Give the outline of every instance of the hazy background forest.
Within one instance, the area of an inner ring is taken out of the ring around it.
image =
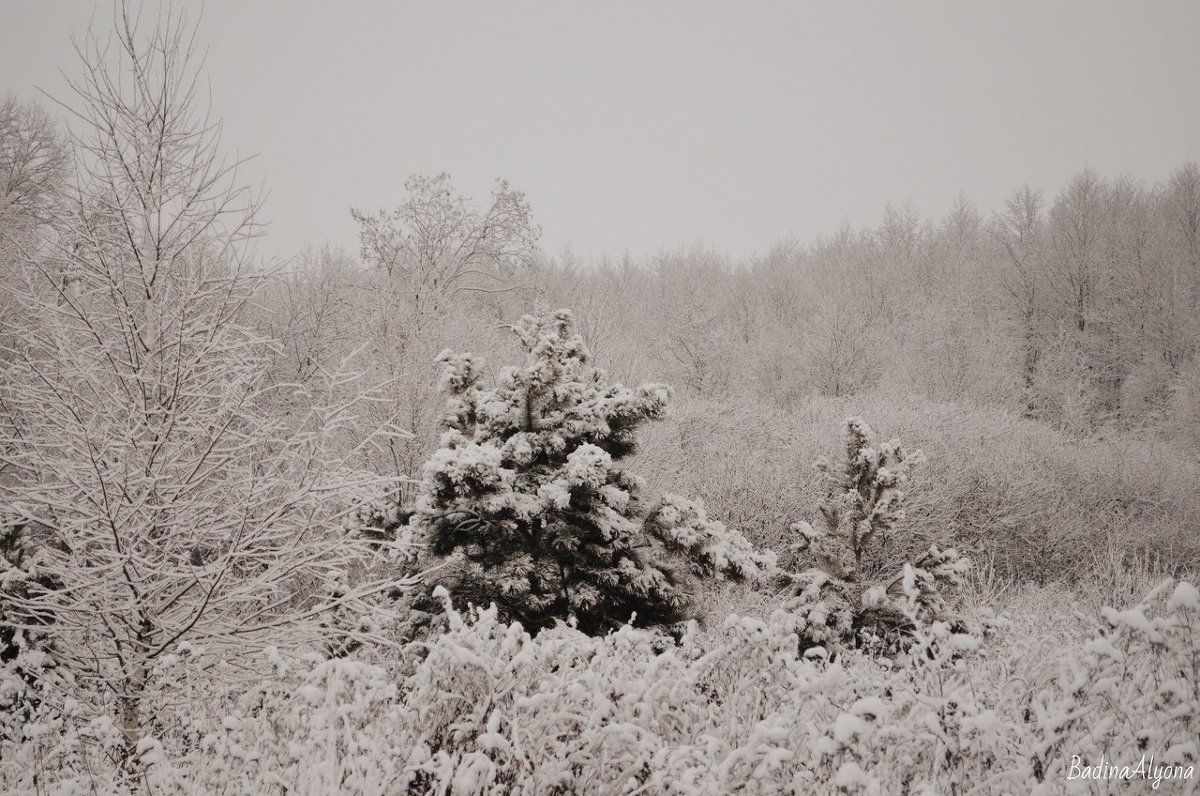
[[[359,246],[315,245],[281,258],[261,256],[263,195],[247,188],[206,99],[194,29],[172,17],[143,21],[123,13],[111,38],[84,38],[62,102],[10,94],[0,101],[0,668],[1,788],[51,793],[119,791],[445,793],[956,792],[1060,791],[1070,762],[1154,749],[1165,764],[1195,764],[1200,688],[1194,669],[1200,595],[1192,585],[1200,540],[1200,165],[1184,161],[1161,183],[1082,164],[1063,185],[1014,184],[1002,205],[978,206],[962,194],[944,217],[925,218],[909,204],[889,204],[876,224],[761,244],[760,254],[732,256],[702,242],[641,257],[544,250],[537,197],[499,175],[489,195],[467,195],[447,173],[413,174],[382,210],[347,199]]]
[[[840,417],[860,414],[927,451],[932,463],[910,511],[910,525],[921,534],[979,551],[1007,576],[1071,578],[1091,571],[1095,557],[1147,551],[1167,554],[1175,566],[1191,564],[1195,541],[1181,529],[1196,528],[1200,369],[1196,355],[1200,323],[1200,168],[1184,163],[1165,185],[1081,170],[1067,185],[1048,190],[1018,186],[1004,207],[980,210],[963,197],[945,219],[922,219],[907,207],[889,207],[878,228],[844,229],[815,241],[778,243],[764,256],[736,262],[699,244],[638,262],[626,258],[584,263],[570,253],[539,253],[535,212],[531,200],[503,182],[492,196],[473,201],[456,194],[448,176],[413,178],[397,210],[361,216],[363,251],[304,251],[271,296],[262,328],[288,343],[273,372],[279,380],[303,379],[365,344],[378,381],[395,380],[391,406],[413,438],[396,442],[376,468],[411,478],[436,444],[440,401],[434,355],[447,346],[484,353],[490,362],[507,362],[516,351],[504,324],[536,308],[571,307],[598,364],[622,382],[665,381],[676,389],[675,413],[646,446],[644,471],[660,485],[700,496],[724,519],[760,543],[779,547],[792,516],[810,502],[817,483],[807,463],[832,446]],[[465,244],[481,249],[429,268]],[[396,322],[397,307],[412,324]]]
[[[1088,570],[1079,550],[1173,550],[1184,564],[1189,538],[1165,529],[1196,527],[1193,497],[1200,429],[1197,352],[1200,329],[1200,168],[1183,164],[1166,185],[1148,185],[1128,177],[1106,178],[1084,167],[1067,185],[1051,189],[1016,188],[1004,207],[981,210],[962,197],[945,219],[922,219],[908,207],[889,207],[878,228],[842,230],[814,241],[777,243],[766,256],[735,262],[700,245],[643,260],[580,261],[568,253],[539,255],[529,199],[502,183],[491,198],[471,204],[454,194],[448,177],[412,179],[405,202],[395,212],[361,217],[363,252],[305,251],[287,282],[273,331],[292,341],[280,378],[294,378],[361,341],[362,319],[401,305],[416,322],[401,331],[374,320],[370,344],[398,358],[385,374],[406,376],[398,407],[413,435],[385,465],[408,476],[436,442],[436,376],[431,355],[456,340],[504,362],[508,340],[500,325],[536,307],[571,307],[599,364],[624,383],[662,379],[676,389],[676,414],[645,454],[658,457],[645,468],[659,480],[703,496],[724,517],[762,543],[777,544],[787,524],[778,518],[807,504],[806,464],[830,446],[840,415],[862,414],[935,455],[912,524],[993,554],[1007,574],[1038,578]],[[427,281],[419,266],[482,232],[493,234],[504,267],[477,273],[473,262],[453,263]],[[407,231],[434,229],[427,239]]]

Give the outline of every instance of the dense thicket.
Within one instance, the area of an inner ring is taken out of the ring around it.
[[[1071,765],[1129,765],[1131,781],[1085,780],[1083,792],[1185,792],[1195,780],[1196,656],[1200,654],[1200,596],[1192,584],[1167,580],[1126,608],[1091,619],[1075,618],[1061,592],[1032,589],[1010,604],[1014,618],[985,637],[936,624],[919,632],[913,655],[887,662],[851,651],[832,663],[800,655],[795,615],[776,610],[761,618],[731,616],[707,636],[693,631],[664,651],[656,634],[630,627],[596,638],[561,625],[533,637],[519,626],[499,621],[494,610],[468,615],[449,609],[449,630],[430,642],[374,658],[326,659],[274,650],[239,661],[237,670],[201,652],[196,655],[229,680],[250,668],[256,677],[233,688],[198,677],[180,660],[162,660],[155,680],[172,685],[151,694],[157,722],[147,748],[143,793],[441,793],[487,796],[515,793],[777,794],[1068,793]],[[48,780],[65,793],[123,792],[102,757],[115,742],[110,729],[74,712],[32,724],[31,740],[0,762],[0,781],[23,793]]]
[[[654,339],[657,353],[629,363],[635,369],[652,368],[689,395],[735,397],[749,391],[790,407],[814,393],[832,397],[911,390],[931,399],[1002,407],[1081,436],[1108,429],[1154,426],[1164,434],[1194,437],[1196,355],[1200,334],[1200,167],[1185,163],[1162,185],[1149,185],[1128,179],[1107,179],[1085,169],[1054,195],[1024,188],[986,215],[962,198],[944,219],[925,220],[909,208],[888,208],[877,229],[845,229],[814,242],[778,244],[765,255],[735,260],[702,247],[665,253],[643,264],[580,264],[567,254],[550,261],[542,278],[555,301],[576,305],[583,326],[603,336],[609,349],[631,353],[630,339]]]

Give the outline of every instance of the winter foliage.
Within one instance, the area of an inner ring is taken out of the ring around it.
[[[1024,187],[989,221],[962,199],[938,225],[890,206],[880,227],[782,247],[740,263],[701,247],[618,264],[543,254],[530,199],[501,178],[481,204],[458,192],[448,174],[410,177],[394,211],[352,212],[361,237],[358,258],[326,245],[273,270],[256,257],[258,197],[244,188],[206,105],[194,29],[170,10],[153,26],[121,4],[112,40],[82,39],[65,132],[36,104],[0,101],[0,793],[391,794],[983,794],[1194,790],[1200,746],[1200,592],[1194,582],[1200,520],[1200,170],[1190,163],[1153,189],[1083,171],[1050,203]],[[930,454],[875,433],[863,417]]]
[[[36,598],[46,591],[61,588],[61,584],[42,571],[37,548],[30,544],[27,536],[28,526],[7,517],[0,525],[0,593],[7,598],[0,601],[0,713],[5,717],[0,726],[0,737],[8,741],[21,738],[21,724],[28,720],[39,706],[43,677],[56,675],[57,653],[54,634],[38,625],[53,620],[53,615],[30,615],[20,609],[21,602]]]

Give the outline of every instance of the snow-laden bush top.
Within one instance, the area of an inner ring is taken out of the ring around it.
[[[568,793],[711,794],[1013,794],[1192,792],[1195,784],[1200,595],[1192,583],[1166,581],[1134,606],[1102,612],[1106,627],[1084,630],[1069,642],[1056,635],[1058,677],[1028,680],[1031,635],[1048,642],[1052,632],[1037,611],[1015,617],[988,640],[938,622],[916,629],[910,653],[890,663],[852,650],[834,661],[799,652],[803,628],[794,613],[778,610],[763,618],[733,616],[707,634],[690,631],[665,649],[656,633],[625,627],[599,639],[560,625],[534,637],[521,626],[501,621],[494,608],[463,613],[447,607],[447,632],[418,646],[422,654],[378,663],[273,650],[230,664],[189,647],[160,660],[150,701],[155,722],[137,748],[145,773],[130,786],[104,754],[121,743],[119,730],[88,701],[61,700],[24,722],[20,743],[0,747],[0,789],[5,792],[104,793],[441,793],[465,796]],[[215,683],[198,676],[204,670],[219,675]],[[205,665],[184,666],[194,656]]]

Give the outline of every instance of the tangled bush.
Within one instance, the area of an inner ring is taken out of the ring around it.
[[[970,564],[953,549],[942,550],[935,544],[916,562],[905,563],[899,573],[881,578],[888,564],[880,551],[904,513],[904,491],[911,469],[924,459],[920,451],[908,452],[897,439],[873,447],[873,432],[861,418],[853,417],[845,422],[846,447],[844,464],[838,469],[822,458],[815,465],[826,477],[829,491],[819,507],[825,526],[820,532],[802,520],[791,527],[798,537],[794,547],[815,566],[795,575],[785,575],[795,593],[789,605],[803,621],[805,646],[839,647],[845,644],[893,651],[907,644],[919,622],[938,621],[946,616],[945,590],[959,586]]]
[[[849,649],[832,661],[799,647],[804,626],[792,612],[776,610],[767,618],[733,617],[705,636],[693,626],[676,642],[628,625],[600,638],[560,624],[533,636],[518,624],[503,622],[494,608],[462,614],[446,601],[447,631],[378,661],[270,651],[232,665],[191,646],[159,662],[148,704],[156,718],[152,731],[139,742],[140,781],[123,781],[108,756],[123,740],[101,706],[67,700],[41,706],[19,741],[0,748],[0,791],[35,792],[34,784],[60,794],[138,791],[193,793],[440,793],[461,796],[588,793],[695,794],[876,794],[1109,792],[1137,783],[1069,778],[1072,765],[1128,764],[1131,778],[1194,781],[1199,680],[1193,665],[1200,648],[1200,594],[1192,584],[1169,581],[1132,609],[1104,611],[1107,629],[1061,655],[1061,675],[1038,687],[1032,702],[1012,682],[1014,661],[1001,659],[1007,637],[1026,638],[1038,617],[1020,617],[991,640],[957,631],[946,621],[917,624],[907,654],[890,660]],[[1146,774],[1132,774],[1144,754]]]
[[[192,793],[377,793],[534,794],[595,792],[688,794],[783,793],[833,787],[850,792],[898,792],[956,782],[1004,754],[1003,736],[988,726],[983,734],[970,720],[988,713],[971,688],[968,668],[947,654],[915,658],[912,667],[889,670],[862,656],[831,664],[799,655],[794,617],[780,610],[766,620],[731,617],[710,644],[702,644],[694,627],[675,645],[651,631],[626,626],[605,637],[590,637],[562,624],[533,637],[519,625],[501,622],[494,607],[464,616],[448,605],[449,629],[432,642],[410,676],[397,678],[395,668],[348,659],[282,655],[277,649],[252,662],[262,678],[232,699],[210,699],[220,710],[174,717],[174,729],[139,744],[146,782],[154,791]],[[6,755],[0,784],[30,783],[32,772],[55,773],[63,792],[98,787],[119,792],[125,787],[103,763],[105,749],[120,743],[119,733],[102,719],[89,720],[77,707],[31,727],[21,753]],[[976,643],[941,626],[928,628],[929,649],[974,650]],[[180,674],[186,662],[171,658],[155,678],[191,692],[197,682]]]
[[[1062,660],[1056,681],[1033,699],[1028,715],[1036,728],[1036,742],[1031,756],[1034,778],[1050,793],[1055,783],[1071,773],[1071,765],[1101,767],[1106,763],[1118,768],[1129,766],[1128,779],[1157,781],[1191,779],[1200,762],[1200,601],[1200,592],[1191,582],[1165,579],[1139,602],[1123,611],[1107,607],[1101,612],[1106,627],[1080,649]]]

